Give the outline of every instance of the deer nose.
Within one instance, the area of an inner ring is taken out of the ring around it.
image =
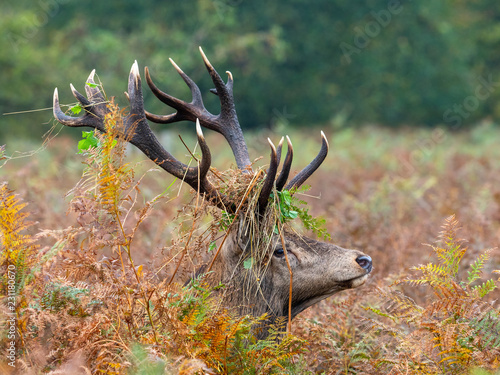
[[[368,255],[364,255],[357,258],[356,257],[356,261],[361,267],[369,272],[372,270],[372,261],[371,257],[367,256]]]

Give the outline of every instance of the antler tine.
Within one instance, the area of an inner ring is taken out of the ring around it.
[[[143,120],[144,116],[144,104],[142,92],[140,75],[137,61],[134,61],[129,75],[128,88],[128,92],[127,97],[130,103],[130,112],[129,116],[134,116],[133,122]],[[148,132],[152,133],[147,122],[143,122],[147,127],[149,131]],[[126,129],[127,133],[133,129]]]
[[[329,149],[329,145],[325,135],[321,130],[322,144],[321,148],[318,154],[313,161],[302,170],[286,185],[285,189],[288,190],[299,187],[311,176],[322,163],[326,157]]]
[[[65,114],[61,109],[60,107],[58,95],[58,90],[59,89],[55,88],[53,96],[53,112],[54,116],[58,121],[64,125],[69,126],[84,126],[81,122],[81,118],[74,118]]]
[[[283,166],[281,171],[276,182],[276,188],[278,191],[282,191],[284,187],[289,176],[290,171],[293,158],[293,147],[290,138],[286,135],[288,147],[287,152]]]
[[[145,73],[147,82],[156,97],[157,97],[164,103],[176,110],[176,113],[164,116],[156,115],[145,111],[146,117],[152,121],[166,124],[186,120],[194,122],[199,119],[201,126],[216,131],[224,136],[232,149],[238,168],[245,169],[251,165],[246,144],[238,120],[235,108],[233,94],[233,79],[232,74],[228,72],[228,81],[226,85],[220,76],[208,60],[200,47],[200,52],[209,73],[216,87],[216,92],[219,97],[221,105],[221,113],[218,115],[214,115],[207,110],[204,106],[200,89],[192,79],[182,71],[178,65],[170,58],[172,64],[191,90],[193,100],[189,103],[176,98],[160,90],[153,82],[149,73],[149,69],[146,68]]]
[[[233,86],[234,82],[232,73],[230,71],[226,71],[226,73],[228,76],[228,80],[226,84],[227,85],[225,85],[228,91],[232,95]],[[209,90],[211,91],[210,92],[218,96],[219,95],[217,89],[213,88]]]
[[[161,124],[167,124],[175,122],[182,121],[176,113],[168,115],[157,115],[145,110],[145,114],[147,119],[153,122]]]
[[[95,68],[90,74],[86,82],[85,89],[87,96],[88,97],[90,101],[97,103],[103,103],[106,101],[103,95],[97,86],[94,79],[96,71],[95,72]]]
[[[187,118],[186,113],[179,112],[179,109],[171,104],[181,105],[179,104],[187,105],[187,103],[179,100],[161,91],[153,82],[150,76],[148,67],[145,67],[145,74],[147,82],[153,92],[161,101],[177,110],[177,113],[164,116],[155,115],[146,111],[146,117],[151,121],[165,124],[185,120],[192,120],[191,118]],[[172,58],[168,58],[171,63],[190,89],[192,94],[192,100],[189,104],[200,109],[200,111],[204,111],[208,113],[204,106],[200,89],[192,79],[186,74],[182,70],[175,62]]]
[[[109,112],[104,102],[96,103],[91,102],[77,91],[72,84],[69,85],[74,96],[82,106],[85,111],[84,115],[80,117],[72,117],[66,114],[61,110],[58,95],[58,89],[55,87],[53,98],[53,113],[55,118],[63,125],[71,127],[79,127],[88,126],[99,130],[104,131],[103,120],[105,115]]]
[[[202,118],[206,116],[207,112],[203,105],[203,102],[195,98],[199,89],[195,83],[181,71],[182,72],[181,76],[190,88],[193,96],[193,100],[190,104],[184,101],[176,98],[160,90],[153,82],[150,75],[148,67],[145,67],[145,75],[147,83],[154,95],[161,101],[167,105],[177,110],[176,113],[164,116],[155,115],[146,111],[145,113],[148,119],[154,122],[166,124],[186,120],[195,122],[197,118]],[[172,59],[171,61],[176,69],[178,68]],[[188,106],[190,110],[187,110]]]
[[[211,154],[208,146],[204,137],[200,123],[198,119],[196,121],[196,129],[198,141],[202,152],[202,158],[200,163],[198,167],[199,169],[199,177],[200,181],[206,181],[206,176],[210,168],[211,164]]]
[[[229,71],[225,72],[228,74],[228,82],[229,83],[225,84],[221,77],[212,65],[206,56],[203,50],[200,45],[199,50],[204,62],[207,69],[210,75],[215,86],[215,92],[211,90],[213,92],[218,96],[221,103],[221,117],[231,116],[235,110],[233,95],[233,76]]]
[[[146,80],[154,95],[164,103],[178,111],[169,115],[161,116],[145,111],[147,119],[160,124],[168,124],[179,121],[186,120],[195,121],[190,117],[200,118],[203,111],[206,115],[210,115],[203,103],[203,98],[200,89],[196,83],[177,65],[173,59],[169,58],[170,63],[172,64],[191,91],[192,99],[190,105],[199,110],[198,116],[188,116],[190,112],[179,111],[179,105],[184,107],[189,104],[176,98],[160,90],[153,82],[149,73],[149,67],[144,68]],[[206,128],[211,128],[208,124]],[[211,129],[217,131],[217,129]]]
[[[277,162],[278,166],[279,166],[281,159],[282,148],[284,139],[284,137],[282,137],[277,147]]]
[[[232,73],[230,71],[226,71],[226,73],[228,76],[228,80],[226,84],[226,86],[228,90],[232,95],[233,91],[233,84],[234,82]]]
[[[79,103],[83,105],[85,107],[87,107],[91,105],[91,102],[76,90],[72,83],[71,85],[70,83],[70,88],[74,97],[77,99]]]
[[[174,67],[190,89],[192,93],[192,100],[191,104],[199,106],[204,106],[203,101],[202,95],[200,90],[196,83],[186,74],[182,71],[182,70],[175,62],[172,58],[169,58],[169,60]]]
[[[259,212],[263,214],[268,204],[269,197],[271,193],[273,188],[278,167],[278,157],[276,148],[270,139],[268,137],[268,142],[271,148],[270,165],[260,193],[258,198]]]

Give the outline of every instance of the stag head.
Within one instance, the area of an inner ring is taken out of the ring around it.
[[[221,104],[221,113],[215,116],[205,108],[199,86],[170,59],[171,63],[191,90],[192,99],[189,103],[174,97],[160,90],[153,82],[146,66],[145,73],[147,84],[158,99],[177,111],[168,115],[157,115],[147,112],[144,108],[140,76],[137,61],[133,65],[129,76],[127,96],[130,102],[130,112],[124,120],[123,136],[159,166],[170,174],[184,181],[211,204],[237,216],[236,225],[231,226],[211,264],[203,270],[211,271],[211,279],[215,283],[222,282],[227,285],[223,297],[228,305],[237,308],[241,314],[251,313],[257,315],[268,313],[271,321],[284,316],[292,318],[308,307],[342,290],[358,287],[364,283],[372,269],[371,258],[359,251],[346,249],[299,235],[292,230],[280,227],[280,234],[272,233],[278,218],[272,218],[272,197],[278,192],[285,190],[293,192],[305,182],[322,163],[328,153],[328,141],[321,131],[322,146],[316,158],[288,182],[293,156],[292,143],[287,136],[287,153],[281,170],[278,175],[283,138],[277,147],[268,139],[271,150],[269,167],[252,206],[220,192],[207,177],[211,164],[211,154],[202,132],[202,127],[213,130],[223,135],[231,147],[237,166],[242,173],[254,174],[247,148],[237,117],[233,95],[233,76],[227,71],[228,79],[226,84],[200,49],[205,65],[215,86],[211,91],[218,96]],[[187,120],[196,123],[197,136],[202,155],[196,167],[190,167],[179,161],[162,147],[147,121],[166,124]],[[86,91],[87,99],[71,85],[73,94],[85,110],[85,114],[80,117],[67,116],[60,108],[57,87],[54,93],[54,116],[62,124],[73,127],[87,126],[105,132],[104,119],[109,112],[104,96],[94,83],[94,70],[87,79]],[[255,267],[244,267],[244,261],[251,257],[255,260]]]

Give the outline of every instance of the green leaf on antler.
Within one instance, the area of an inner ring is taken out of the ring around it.
[[[75,105],[71,107],[70,106],[70,110],[73,114],[78,115],[83,109],[81,105],[79,104],[77,104]]]
[[[284,190],[282,191],[277,191],[278,198],[277,203],[279,209],[281,222],[285,223],[297,218],[300,218],[305,228],[312,231],[314,233],[319,237],[328,240],[332,238],[324,227],[326,220],[320,217],[316,218],[309,214],[307,206],[307,202],[301,200],[297,198],[288,190]],[[311,187],[304,185],[299,191],[303,192],[308,190]],[[274,199],[274,195],[271,193],[271,199]],[[298,192],[294,190],[294,194]],[[298,207],[301,205],[305,207]]]
[[[99,146],[99,139],[95,137],[93,130],[88,132],[84,131],[83,130],[82,135],[83,139],[78,142],[78,153],[81,154],[88,150],[88,149],[92,147],[95,148]]]

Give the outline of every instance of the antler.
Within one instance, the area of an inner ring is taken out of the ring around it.
[[[321,131],[322,143],[321,149],[316,157],[302,170],[286,185],[285,190],[290,190],[298,188],[317,170],[327,156],[329,149],[329,145],[326,137],[323,131]],[[291,146],[291,142],[289,145]]]
[[[141,150],[144,154],[167,172],[184,181],[197,191],[218,206],[230,211],[233,204],[213,187],[206,177],[211,164],[211,154],[203,135],[199,122],[197,120],[197,134],[202,154],[202,158],[197,167],[189,167],[178,160],[163,148],[147,123],[144,107],[140,77],[137,62],[133,63],[129,77],[127,96],[130,102],[130,112],[124,120],[123,136],[132,144]],[[54,103],[53,110],[55,118],[64,125],[72,127],[88,126],[105,132],[104,119],[109,112],[106,101],[99,89],[95,87],[93,78],[96,71],[92,71],[86,82],[90,84],[85,87],[88,99],[82,95],[71,85],[72,93],[81,104],[86,113],[82,116],[76,118],[64,114],[60,108],[57,87],[54,92]]]
[[[292,193],[304,183],[320,166],[326,157],[329,149],[329,145],[325,135],[321,130],[322,142],[322,146],[318,154],[309,165],[308,165],[302,170],[285,186],[287,180],[289,175],[293,158],[293,147],[290,138],[286,135],[288,147],[287,154],[282,169],[278,178],[274,181],[280,160],[283,137],[278,146],[277,151],[271,140],[268,137],[268,141],[271,147],[271,160],[267,175],[259,196],[259,210],[262,214],[266,209],[273,186],[275,181],[277,191],[288,190],[292,190]]]
[[[188,103],[172,96],[160,90],[153,82],[147,67],[145,69],[146,80],[150,88],[156,97],[164,103],[177,111],[173,114],[165,115],[156,115],[145,111],[146,117],[153,122],[167,124],[185,120],[192,121],[199,119],[202,126],[218,132],[224,136],[232,149],[238,168],[242,169],[249,168],[250,162],[248,151],[238,120],[234,102],[233,89],[233,75],[227,70],[228,80],[225,84],[200,47],[199,49],[207,69],[215,86],[211,91],[219,96],[222,112],[218,115],[213,115],[205,108],[200,90],[196,83],[171,59],[169,60],[190,89],[192,96],[192,101]],[[269,138],[268,140],[271,150],[270,166],[259,197],[259,211],[263,213],[266,207],[275,182],[278,191],[283,190],[289,175],[293,156],[293,149],[291,141],[287,135],[288,151],[281,172],[276,182],[275,178],[280,160],[283,138],[279,144],[277,149]],[[286,187],[287,190],[299,187],[322,163],[328,153],[328,143],[322,131],[322,146],[319,154],[307,167],[294,177]]]
[[[226,84],[209,61],[200,47],[202,58],[215,86],[211,91],[218,95],[221,105],[220,115],[213,115],[205,108],[200,90],[196,83],[179,68],[171,58],[170,61],[192,92],[192,101],[188,103],[163,92],[153,83],[147,67],[145,69],[146,80],[153,93],[164,103],[177,111],[171,115],[156,115],[145,111],[137,62],[132,65],[129,77],[127,96],[130,102],[130,112],[124,120],[123,136],[163,169],[178,178],[182,179],[194,189],[216,205],[230,212],[236,211],[236,203],[217,191],[206,177],[211,164],[211,155],[202,133],[201,126],[217,131],[225,137],[233,152],[238,168],[245,170],[251,170],[248,151],[236,113],[233,94],[233,75],[227,70],[228,80]],[[268,139],[271,149],[270,165],[258,199],[259,213],[264,214],[274,185],[278,191],[285,189],[292,190],[301,186],[322,163],[328,153],[328,143],[322,131],[322,147],[315,159],[299,173],[285,186],[290,172],[293,155],[292,143],[287,135],[288,150],[281,172],[276,180],[276,176],[280,162],[283,137],[277,147]],[[186,120],[196,122],[197,134],[202,153],[202,158],[197,167],[190,167],[179,161],[163,148],[149,126],[147,120],[165,124]],[[89,126],[105,133],[104,118],[110,112],[105,98],[94,82],[95,69],[87,80],[86,90],[87,98],[82,95],[70,84],[72,92],[85,111],[84,115],[76,118],[64,114],[60,108],[57,87],[54,92],[54,117],[64,125],[74,127]]]
[[[56,119],[64,125],[72,127],[77,127],[88,126],[105,132],[103,119],[110,111],[107,106],[107,102],[102,94],[94,82],[95,68],[90,74],[86,82],[85,90],[88,98],[88,100],[76,90],[71,83],[70,86],[72,93],[82,106],[85,111],[84,116],[76,118],[66,115],[59,106],[58,93],[57,87],[54,92],[54,101],[53,112]]]
[[[225,137],[231,148],[237,164],[238,168],[245,169],[251,165],[247,148],[237,116],[234,102],[233,89],[233,77],[231,72],[227,71],[228,77],[227,83],[225,83],[207,58],[200,46],[200,51],[206,67],[210,75],[215,86],[211,91],[219,97],[221,105],[221,111],[219,115],[213,115],[204,106],[200,89],[192,79],[182,71],[176,63],[171,59],[169,60],[190,89],[192,94],[192,101],[189,103],[176,98],[160,90],[153,82],[149,73],[149,68],[145,68],[146,81],[154,94],[160,101],[177,110],[177,112],[173,114],[162,116],[156,115],[146,112],[147,118],[154,122],[165,124],[172,123],[184,120],[194,121],[198,118],[202,126],[220,133]]]

